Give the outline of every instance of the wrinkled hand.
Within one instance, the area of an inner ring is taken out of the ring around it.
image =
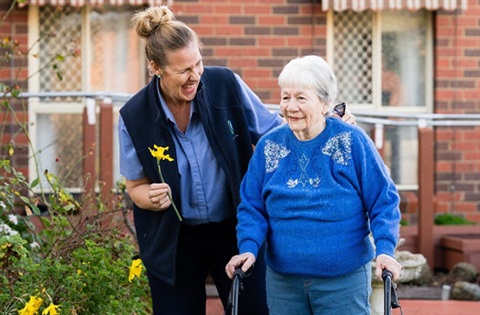
[[[247,272],[254,263],[255,263],[256,259],[253,253],[248,252],[242,254],[233,256],[229,262],[227,264],[225,268],[225,272],[227,273],[228,277],[232,279],[235,271],[240,265],[243,272]]]
[[[343,120],[343,121],[353,125],[356,125],[356,121],[355,116],[351,113],[349,109],[348,108],[345,110],[345,114],[341,117],[334,112],[330,115],[333,117]]]
[[[395,281],[399,278],[401,271],[402,267],[400,263],[399,263],[392,257],[385,254],[380,254],[376,259],[376,268],[375,275],[378,279],[382,279],[382,273],[383,269],[386,269],[391,272],[393,276],[392,280]]]
[[[348,110],[350,109],[346,109],[344,116],[342,118],[343,121],[349,123],[353,125],[356,125],[356,119],[354,115]]]
[[[148,197],[155,210],[162,211],[168,209],[171,204],[170,198],[169,198],[168,194],[171,194],[171,190],[168,184],[162,183],[153,183],[155,184],[150,184],[148,193]]]

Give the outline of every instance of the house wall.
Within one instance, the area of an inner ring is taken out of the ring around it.
[[[439,11],[436,17],[435,28],[435,83],[434,106],[436,113],[448,113],[455,114],[480,113],[480,1],[468,1],[468,10],[464,12],[451,12]],[[457,127],[440,127],[435,129],[435,212],[440,213],[455,212],[472,221],[480,222],[480,127],[473,128]]]
[[[239,74],[264,102],[275,104],[279,102],[279,91],[276,79],[283,66],[293,57],[313,53],[325,56],[327,42],[326,13],[322,12],[320,1],[292,0],[273,0],[269,1],[241,0],[222,1],[208,0],[174,0],[172,7],[178,19],[187,23],[198,32],[204,45],[205,64],[227,66]],[[439,113],[480,113],[480,2],[468,1],[468,10],[449,12],[441,10],[435,13],[434,70],[434,112]],[[436,213],[451,212],[462,215],[470,220],[480,223],[480,127],[435,127],[435,186],[434,209]],[[16,128],[12,116],[5,117],[3,109],[0,117],[12,124],[2,132],[2,144],[14,143],[16,147],[12,162],[26,174],[27,156],[26,137],[20,133],[15,133]],[[21,50],[26,52],[27,34],[27,9],[17,9],[0,25],[2,39],[10,34],[19,41]],[[14,57],[12,62],[2,62],[0,70],[0,81],[10,84],[15,81],[17,66],[24,62],[18,77],[22,80],[27,77],[27,65],[23,55]],[[402,217],[414,225],[417,220],[417,196],[415,192],[402,192]],[[0,1],[0,15],[4,15],[11,1]],[[16,100],[15,106],[20,109],[22,104]],[[26,121],[26,115],[21,114],[19,119]],[[2,47],[2,59],[5,51]]]
[[[20,88],[25,91],[27,89],[28,65],[27,61],[28,39],[28,11],[25,9],[15,9],[8,14],[12,1],[0,0],[0,39],[2,44],[0,47],[0,82],[5,85],[2,89],[1,94],[2,96],[11,90]],[[11,163],[16,166],[18,170],[25,174],[28,174],[28,156],[27,139],[26,134],[22,132],[17,120],[26,127],[28,120],[28,116],[25,107],[25,101],[20,99],[1,99],[0,114],[0,134],[1,142],[0,153],[2,157],[10,152],[15,152],[11,157]],[[8,100],[8,107],[3,103]],[[12,115],[14,110],[17,115]],[[14,151],[9,149],[14,147]]]
[[[179,1],[175,0],[171,7],[178,19],[187,23],[198,33],[204,45],[205,65],[217,65],[230,67],[241,76],[265,103],[278,104],[280,92],[277,82],[278,75],[285,64],[294,57],[314,53],[326,56],[326,13],[321,11],[321,5],[319,1],[299,0],[291,1],[284,0],[264,1]]]

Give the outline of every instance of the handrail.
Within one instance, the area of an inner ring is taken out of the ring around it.
[[[360,111],[352,111],[356,118],[356,121],[369,124],[374,124],[398,126],[416,126],[420,127],[435,126],[480,126],[480,114],[444,114],[438,113],[430,114],[410,113],[388,112]],[[132,97],[132,94],[126,93],[108,92],[104,91],[88,92],[73,92],[28,92],[22,93],[17,97],[24,98],[71,97],[100,98],[108,98],[114,101],[126,101]],[[267,108],[274,112],[279,112],[279,106],[276,104],[266,104]],[[404,120],[392,119],[388,118],[401,118]],[[10,93],[4,96],[10,96]]]
[[[99,91],[94,92],[25,92],[21,93],[16,97],[23,98],[31,98],[64,97],[76,97],[93,98],[100,99],[109,98],[115,101],[126,101],[131,98],[134,94],[126,93],[111,92]],[[7,97],[11,97],[10,92],[4,96]]]
[[[430,114],[410,113],[388,112],[358,111],[351,111],[355,116],[356,121],[364,123],[377,125],[378,124],[382,125],[401,126],[417,126],[420,128],[430,126],[480,126],[480,114],[475,113],[473,114],[446,114],[438,113]],[[267,107],[272,111],[279,112],[279,106],[275,104],[267,104]],[[390,118],[399,118],[397,119],[388,119]]]

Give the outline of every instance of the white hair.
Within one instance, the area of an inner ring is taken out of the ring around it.
[[[331,68],[328,64],[322,57],[314,55],[307,55],[309,56],[299,57],[294,59],[287,63],[278,77],[278,83],[280,88],[293,87],[298,87],[315,90],[318,97],[330,107],[333,105],[337,97],[337,80]]]

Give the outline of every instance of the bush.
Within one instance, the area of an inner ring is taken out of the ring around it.
[[[57,184],[52,174],[49,178],[55,197],[48,198],[48,215],[38,213],[38,206],[32,216],[25,217],[14,212],[7,204],[13,205],[19,194],[15,186],[28,186],[23,177],[15,171],[16,177],[12,175],[14,171],[4,163],[3,174],[10,175],[0,177],[3,193],[7,189],[11,194],[0,193],[0,244],[0,314],[36,314],[33,302],[38,302],[38,311],[44,311],[47,315],[62,314],[151,314],[148,282],[144,273],[129,282],[129,269],[136,254],[136,244],[131,234],[123,232],[124,226],[120,220],[123,209],[100,209],[99,204],[90,205],[85,202],[78,202]],[[39,219],[41,228],[36,228],[31,219]],[[28,198],[21,198],[31,204],[38,197]],[[48,308],[51,303],[59,308]],[[122,202],[116,202],[117,207]]]
[[[476,224],[460,216],[446,213],[448,214],[441,214],[435,217],[434,223],[437,225],[471,225]]]

